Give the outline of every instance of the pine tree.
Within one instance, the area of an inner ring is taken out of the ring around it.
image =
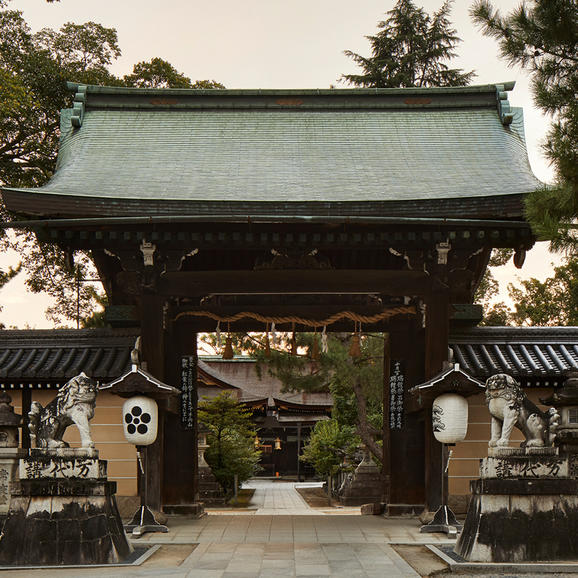
[[[363,70],[363,74],[349,74],[341,76],[344,80],[353,85],[361,87],[392,88],[401,87],[456,86],[468,85],[475,73],[451,68],[445,63],[456,56],[455,47],[461,40],[453,29],[449,18],[452,0],[446,0],[438,11],[431,16],[422,8],[418,8],[411,0],[398,0],[394,8],[386,13],[387,19],[378,23],[379,32],[373,36],[367,36],[371,46],[372,56],[365,57],[348,50],[344,53],[353,59]]]
[[[551,240],[551,248],[555,250],[565,249],[576,254],[578,250],[578,99],[578,6],[575,0],[536,0],[522,4],[505,17],[487,0],[478,0],[471,9],[472,18],[482,29],[485,35],[496,38],[499,42],[501,55],[511,65],[518,65],[528,70],[532,76],[532,91],[536,105],[554,119],[543,149],[557,172],[555,186],[539,190],[530,195],[527,202],[527,215],[538,237]]]

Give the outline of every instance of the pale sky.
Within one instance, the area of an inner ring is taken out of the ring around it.
[[[65,0],[49,5],[42,0],[13,0],[8,7],[21,10],[34,32],[44,27],[58,28],[67,22],[81,23],[94,21],[117,29],[123,56],[111,67],[114,73],[121,75],[131,72],[134,63],[159,56],[193,79],[214,79],[230,88],[326,88],[338,82],[341,74],[356,72],[356,67],[342,52],[348,49],[368,56],[370,43],[363,36],[377,32],[377,24],[394,4],[395,0],[300,0],[216,0],[212,2],[193,0]],[[548,122],[533,106],[526,73],[516,68],[510,68],[498,57],[496,41],[484,37],[473,25],[468,14],[471,0],[455,0],[452,12],[453,23],[463,41],[458,48],[459,58],[454,60],[454,66],[478,72],[474,84],[497,83],[516,80],[516,87],[509,97],[510,104],[524,108],[529,158],[535,174],[543,181],[551,180],[551,172],[540,150],[540,142],[547,132]],[[47,299],[25,293],[21,280],[16,279],[0,291],[0,322],[16,326],[51,327],[43,314]],[[530,252],[522,272],[508,266],[500,277],[513,282],[517,276],[546,278],[550,273],[549,263],[555,258],[542,245]],[[421,5],[430,12],[439,9],[443,0],[415,0],[416,5]],[[493,2],[506,12],[519,4],[521,0],[497,0]],[[14,256],[0,256],[0,267],[13,260]]]

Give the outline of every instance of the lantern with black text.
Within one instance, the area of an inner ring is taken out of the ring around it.
[[[158,427],[158,407],[156,401],[150,398],[143,396],[135,396],[128,399],[123,405],[123,423],[124,435],[128,442],[138,446],[144,446],[151,445],[156,440]]]
[[[453,393],[447,393],[439,396],[434,400],[432,408],[432,424],[434,436],[439,442],[447,444],[454,444],[463,441],[467,435],[468,417],[468,402],[463,396]]]

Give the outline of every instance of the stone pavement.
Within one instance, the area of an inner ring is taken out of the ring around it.
[[[76,569],[10,570],[9,577],[60,576],[105,577],[144,576],[171,576],[192,578],[295,577],[299,576],[378,577],[419,576],[392,548],[392,544],[448,543],[444,534],[419,534],[419,522],[414,519],[387,519],[377,516],[360,516],[358,508],[349,508],[344,514],[339,510],[324,510],[320,512],[310,508],[301,498],[290,483],[256,481],[254,510],[239,512],[224,511],[212,512],[197,521],[178,516],[168,519],[169,534],[147,534],[135,543],[164,544],[167,551],[198,543],[196,548],[182,560],[168,558],[166,564],[159,566],[154,556],[141,567]]]
[[[341,514],[352,514],[359,515],[360,507],[346,508],[340,507],[336,508],[318,509],[312,509],[294,488],[322,487],[323,482],[300,482],[300,483],[278,480],[253,479],[243,485],[244,488],[251,488],[255,490],[251,503],[251,507],[256,508],[255,515],[309,515],[314,514],[321,515],[332,514],[337,512]]]

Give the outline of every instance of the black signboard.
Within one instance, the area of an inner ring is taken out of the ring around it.
[[[392,361],[390,373],[389,425],[391,430],[401,430],[403,426],[404,406],[404,381],[403,366],[401,361]]]
[[[186,356],[181,358],[181,423],[185,429],[193,429],[195,416],[195,396],[197,395],[196,388],[196,365],[194,356]]]

